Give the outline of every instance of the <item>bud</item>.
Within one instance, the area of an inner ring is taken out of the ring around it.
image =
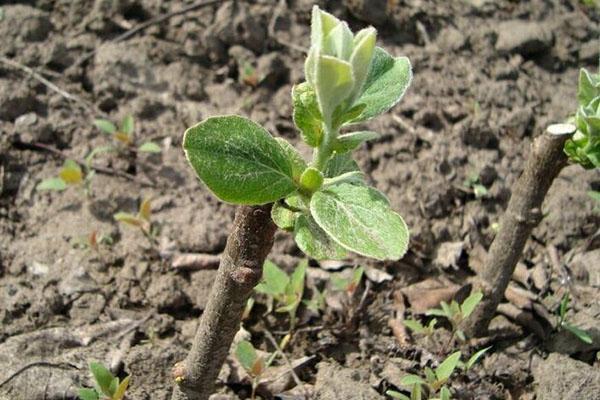
[[[302,174],[300,178],[300,185],[305,189],[313,193],[319,189],[322,185],[324,179],[322,173],[317,169],[312,167],[308,167]]]

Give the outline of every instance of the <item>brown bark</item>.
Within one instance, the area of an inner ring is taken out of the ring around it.
[[[463,329],[470,337],[486,335],[489,323],[493,317],[507,287],[516,265],[520,258],[526,242],[532,230],[542,219],[541,207],[546,194],[555,178],[567,162],[567,158],[563,150],[565,141],[569,138],[569,134],[560,135],[545,133],[535,139],[523,172],[515,185],[507,208],[500,222],[500,229],[490,247],[483,270],[477,278],[477,285],[484,295],[483,299],[471,316],[465,323]]]
[[[271,204],[264,206],[241,207],[237,210],[232,231],[228,238],[207,306],[204,311],[191,349],[186,359],[173,368],[173,377],[177,383],[172,396],[172,400],[206,400],[214,390],[216,379],[225,360],[234,337],[240,326],[242,312],[254,287],[261,279],[264,260],[272,248],[273,238],[276,228],[270,217]]]

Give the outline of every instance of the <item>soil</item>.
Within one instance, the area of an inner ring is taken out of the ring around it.
[[[290,87],[303,79],[303,54],[296,46],[307,46],[311,0],[222,1],[154,24],[122,41],[116,37],[151,18],[182,8],[182,2],[143,0],[33,0],[0,4],[0,189],[0,399],[72,399],[78,387],[92,385],[86,363],[99,359],[121,376],[133,375],[127,399],[170,399],[170,367],[186,355],[216,271],[174,262],[180,254],[217,255],[223,250],[235,208],[219,202],[197,181],[180,148],[184,129],[210,115],[235,113],[249,117],[308,153],[291,121]],[[443,322],[431,337],[412,335],[402,327],[402,319],[412,315],[425,321],[424,311],[445,299],[464,297],[471,277],[478,271],[534,137],[575,110],[578,68],[597,69],[599,10],[577,0],[491,1],[350,0],[318,2],[320,6],[349,21],[354,30],[372,24],[378,28],[380,44],[393,54],[410,57],[415,78],[400,105],[367,125],[383,136],[357,151],[358,162],[372,184],[388,195],[411,229],[410,251],[401,261],[382,263],[355,257],[341,263],[311,263],[306,292],[325,287],[334,273],[349,273],[355,264],[365,266],[368,274],[353,298],[329,291],[326,310],[316,314],[301,307],[298,328],[286,352],[290,360],[300,360],[296,372],[303,385],[290,378],[260,385],[260,396],[283,399],[384,398],[387,389],[401,390],[400,377],[436,365],[456,348],[466,355],[489,345],[493,349],[468,373],[456,374],[450,383],[456,399],[600,399],[597,352],[600,348],[600,212],[586,192],[600,189],[600,173],[571,165],[564,169],[550,190],[544,206],[545,218],[532,234],[489,336],[461,343],[453,340]],[[96,164],[122,173],[96,173],[89,197],[76,187],[59,193],[36,191],[39,181],[57,175],[63,158],[42,148],[49,145],[68,158],[83,159],[92,149],[112,142],[91,124],[94,118],[105,117],[116,121],[132,113],[138,141],[152,140],[161,145],[161,154],[97,155]],[[244,326],[256,347],[273,352],[264,330],[282,338],[290,322],[281,314],[266,314],[264,299],[260,298]],[[152,220],[159,231],[153,245],[138,230],[116,223],[111,216],[118,211],[135,212],[143,198],[152,198]],[[569,319],[589,332],[595,340],[590,346],[554,329],[556,307],[567,290],[573,299]],[[250,382],[232,359],[222,372],[219,399],[249,399]],[[289,272],[303,257],[288,233],[279,232],[270,258]],[[5,60],[30,68],[62,90],[62,94]],[[476,176],[488,193],[478,199],[465,181]],[[111,238],[90,248],[89,236]]]

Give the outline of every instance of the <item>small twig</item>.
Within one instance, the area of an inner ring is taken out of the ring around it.
[[[62,89],[35,71],[31,68],[0,55],[0,62],[1,62],[11,67],[27,74],[53,91],[65,98],[78,104],[83,107],[86,111],[104,116],[106,115],[97,109],[92,105],[81,98]]]
[[[286,7],[286,0],[279,0],[278,6],[275,9],[272,17],[269,23],[268,28],[268,35],[278,43],[284,46],[304,54],[308,53],[308,49],[304,47],[280,38],[275,31],[275,26],[281,14]]]
[[[171,264],[172,268],[179,270],[192,271],[214,269],[218,268],[221,256],[212,254],[200,253],[185,253],[181,254],[178,254],[174,256]]]
[[[291,362],[287,356],[280,347],[277,342],[273,336],[265,326],[264,331],[265,335],[267,338],[279,353],[283,359],[289,369],[292,376],[297,386],[304,389],[302,382],[297,375]],[[308,393],[304,390],[305,397],[308,398]]]
[[[110,42],[115,43],[123,41],[133,36],[151,26],[162,22],[173,17],[181,15],[203,7],[220,3],[229,0],[203,0],[182,8],[182,9],[163,14],[153,18],[138,25],[118,36]],[[100,48],[106,44],[105,42],[93,50],[85,54],[75,62],[74,66],[78,66],[96,54]]]
[[[16,371],[10,375],[4,381],[0,382],[0,388],[1,388],[19,375],[31,368],[36,367],[43,367],[63,369],[79,369],[78,367],[72,364],[68,363],[56,363],[41,361],[35,361],[37,362],[32,362],[24,366]]]
[[[116,170],[111,168],[94,165],[89,165],[89,167],[94,170],[100,173],[122,177],[122,178],[137,182],[143,185],[152,187],[155,186],[153,183],[140,179],[136,176],[125,172]],[[24,148],[43,150],[51,153],[62,159],[69,159],[72,157],[69,157],[61,151],[51,146],[35,142],[30,143],[24,142],[15,142],[15,144]],[[72,159],[78,164],[83,167],[88,167],[88,165],[84,160],[76,159]]]

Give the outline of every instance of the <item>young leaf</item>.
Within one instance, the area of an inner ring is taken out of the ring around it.
[[[339,105],[345,100],[352,90],[354,86],[354,81],[351,64],[337,58],[325,55],[318,55],[316,63],[316,76],[315,89],[321,112],[324,122],[331,125],[333,113],[338,105]]]
[[[440,400],[449,400],[451,399],[451,395],[450,391],[446,386],[442,386],[442,387],[440,390]]]
[[[293,120],[296,127],[300,130],[301,136],[305,143],[312,147],[316,147],[320,145],[323,137],[323,122],[316,95],[311,85],[306,82],[294,86],[292,90],[293,114]]]
[[[113,400],[122,400],[128,387],[130,380],[130,376],[127,376],[119,385],[113,396]]]
[[[411,386],[416,384],[420,385],[426,383],[422,378],[416,375],[406,375],[405,376],[401,378],[400,383],[401,385],[406,386]]]
[[[120,381],[118,377],[113,377],[113,378],[109,387],[109,391],[111,398],[111,400],[114,400],[113,397],[119,387]]]
[[[39,183],[36,187],[36,190],[40,191],[45,190],[49,190],[60,191],[65,190],[68,186],[65,181],[64,181],[60,178],[48,178]]]
[[[590,103],[594,98],[600,95],[600,75],[590,74],[584,67],[580,71],[577,97],[580,105],[586,105]]]
[[[409,319],[407,319],[403,321],[404,325],[411,330],[416,333],[422,333],[425,331],[425,327],[419,322],[415,320]]]
[[[414,384],[411,390],[411,395],[410,400],[422,400],[422,388],[420,384]]]
[[[124,212],[118,212],[113,216],[116,221],[124,223],[133,226],[137,227],[141,227],[144,223],[144,221],[136,216],[132,214]]]
[[[331,186],[313,195],[310,204],[311,213],[319,226],[331,237],[344,248],[362,255],[382,260],[401,258],[407,250],[409,234],[408,229],[403,219],[391,209],[387,200],[381,193],[372,188],[347,184]]]
[[[293,231],[295,224],[296,213],[282,205],[280,201],[273,204],[271,211],[271,217],[273,221],[280,229],[288,231]]]
[[[442,382],[446,382],[457,367],[459,360],[460,362],[461,353],[462,352],[458,351],[453,353],[449,356],[435,369],[435,373],[438,381]]]
[[[245,118],[237,116],[210,117],[187,130],[184,137],[184,147],[188,160],[200,178],[217,197],[226,202],[251,205],[268,203],[281,199],[295,190],[292,162],[280,145],[267,131],[257,124]]]
[[[290,278],[290,287],[293,293],[298,297],[298,302],[302,298],[304,290],[304,286],[306,273],[306,270],[308,266],[308,262],[305,258],[305,260],[301,261],[295,269]]]
[[[354,39],[354,48],[350,58],[350,62],[352,65],[355,78],[355,86],[351,98],[353,99],[361,93],[369,71],[376,41],[376,30],[371,27],[358,31]]]
[[[426,378],[427,383],[430,384],[430,385],[435,383],[437,379],[435,372],[430,368],[425,366],[424,371]]]
[[[105,133],[109,134],[111,135],[116,133],[117,129],[115,125],[110,121],[105,119],[96,119],[93,123],[96,127]]]
[[[345,258],[347,254],[346,250],[337,243],[321,229],[312,216],[304,214],[299,214],[296,219],[294,226],[294,238],[298,246],[303,253],[316,260],[331,259],[337,260]]]
[[[369,71],[366,81],[363,86],[362,93],[355,102],[356,104],[365,103],[366,107],[362,114],[350,122],[354,123],[368,120],[387,111],[400,101],[409,85],[412,77],[411,65],[407,57],[400,57],[394,58],[381,48],[376,47],[374,52]]]
[[[592,344],[593,340],[591,336],[585,331],[567,322],[563,322],[563,327],[573,334],[583,342],[588,344]]]
[[[134,121],[133,116],[129,115],[128,115],[123,118],[123,119],[121,123],[121,127],[120,131],[130,137],[131,137],[134,131]]]
[[[443,310],[434,308],[435,309],[431,309],[427,310],[425,314],[428,316],[437,316],[442,317],[449,318],[448,314]]]
[[[256,351],[250,342],[245,340],[243,340],[238,343],[236,350],[236,357],[237,359],[245,370],[250,373],[258,357]]]
[[[468,371],[484,354],[485,353],[492,347],[490,346],[476,352],[476,353],[471,356],[467,362],[464,367],[465,371]]]
[[[357,148],[366,141],[370,140],[375,139],[380,136],[376,132],[366,131],[359,131],[341,135],[338,137],[336,142],[333,147],[336,152],[341,153],[345,153],[353,150]]]
[[[409,397],[399,392],[391,390],[387,390],[385,394],[395,399],[406,400],[412,400]]]
[[[110,391],[110,387],[114,377],[113,376],[108,369],[105,368],[102,364],[95,362],[91,362],[89,365],[91,371],[99,387],[103,393],[109,396],[112,396],[112,393]]]
[[[99,396],[96,390],[87,388],[83,388],[79,389],[78,394],[80,400],[99,400]]]
[[[141,202],[139,209],[138,216],[138,217],[143,219],[149,222],[151,218],[152,213],[151,208],[151,199],[147,198]]]
[[[59,177],[67,184],[77,184],[83,181],[83,173],[80,166],[74,160],[67,159],[64,164],[59,173]]]
[[[138,147],[138,151],[140,152],[153,153],[158,153],[162,152],[160,146],[155,143],[151,142],[146,142],[144,143]]]
[[[468,297],[464,301],[461,306],[461,310],[462,318],[464,319],[468,318],[478,305],[481,301],[483,297],[483,293],[479,291],[473,293]]]
[[[326,167],[324,171],[324,176],[327,178],[335,178],[343,174],[353,172],[360,171],[357,162],[352,158],[350,154],[346,153],[347,154],[337,154],[332,157],[328,162]]]
[[[290,279],[287,274],[271,261],[266,260],[263,266],[263,280],[255,289],[260,293],[276,296],[284,294]]]

